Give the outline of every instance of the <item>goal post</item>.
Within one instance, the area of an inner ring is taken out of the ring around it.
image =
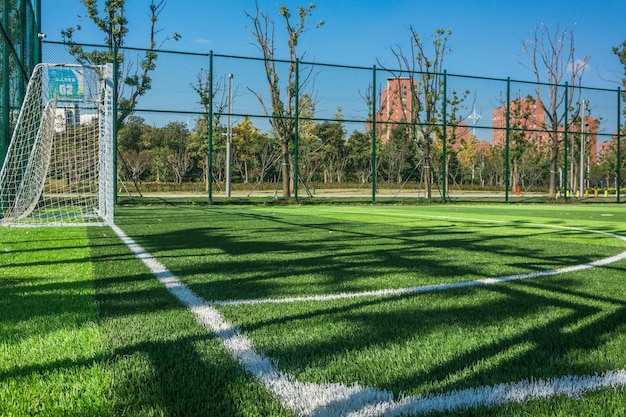
[[[39,64],[33,71],[0,174],[0,224],[5,225],[25,224],[30,225],[70,225],[109,224],[113,223],[115,170],[113,159],[113,86],[111,65],[89,66],[62,64]]]

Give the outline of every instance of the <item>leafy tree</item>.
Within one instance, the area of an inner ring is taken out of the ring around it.
[[[160,15],[166,4],[165,0],[161,0],[156,3],[152,0],[149,7],[149,19],[150,23],[149,44],[142,59],[138,62],[138,68],[134,68],[133,64],[127,60],[121,49],[125,42],[125,38],[128,33],[128,21],[125,16],[126,0],[105,0],[102,15],[98,7],[98,0],[82,0],[88,17],[105,36],[104,41],[108,49],[87,51],[83,46],[75,41],[75,34],[83,28],[79,25],[61,31],[63,42],[68,45],[70,54],[81,64],[101,65],[114,62],[114,51],[117,51],[117,58],[119,65],[119,76],[124,82],[118,86],[118,120],[119,124],[133,113],[139,97],[145,94],[151,87],[151,81],[150,72],[156,68],[157,52],[157,46],[156,35],[159,30],[156,26]],[[173,33],[172,38],[177,41],[181,37],[178,33]],[[124,88],[129,89],[125,95]]]
[[[164,132],[163,129],[148,125],[145,125],[141,140],[144,147],[149,150],[151,155],[150,164],[150,178],[158,182],[171,180],[171,172],[167,158],[167,150]]]
[[[259,129],[253,125],[249,117],[244,117],[238,124],[233,127],[233,136],[232,140],[233,148],[233,164],[239,173],[244,183],[249,182],[254,172],[257,159],[256,154],[258,147],[257,142],[260,142],[261,133]]]
[[[193,166],[193,160],[191,156],[193,151],[189,148],[188,143],[189,132],[185,123],[181,122],[170,122],[162,129],[165,141],[165,146],[167,150],[167,154],[166,158],[175,176],[176,183],[181,183]]]
[[[130,116],[118,130],[118,145],[120,160],[123,166],[128,172],[136,188],[139,189],[138,185],[144,172],[148,169],[151,159],[151,154],[149,150],[144,148],[143,135],[146,127],[144,119],[138,116]]]
[[[608,148],[601,156],[601,161],[599,165],[603,183],[605,187],[615,186],[616,182],[618,164],[617,151],[617,136],[614,135]],[[622,132],[620,147],[620,163],[619,163],[621,178],[622,185],[626,174],[626,162],[623,157],[624,149],[626,149],[626,132]]]
[[[504,182],[504,157],[505,153],[504,146],[491,146],[485,154],[481,162],[481,175],[484,179],[485,185],[492,186],[501,186]]]
[[[353,179],[364,184],[366,182],[372,171],[371,163],[372,143],[371,136],[363,132],[358,131],[354,131],[350,136],[347,141],[346,147],[348,155],[348,161],[347,170],[349,175],[353,176]],[[380,139],[377,142],[377,153],[379,153],[381,146]]]
[[[408,134],[408,130],[406,126],[398,125],[392,128],[390,139],[383,145],[382,151],[385,161],[381,169],[386,173],[388,182],[394,182],[401,183],[403,179],[403,175],[407,169],[411,169],[413,165],[413,157],[416,153],[415,141],[409,140]]]
[[[192,160],[194,161],[193,178],[194,181],[200,181],[204,182],[205,190],[208,190],[207,171],[208,144],[207,141],[207,119],[204,117],[200,117],[195,120],[195,123],[189,134],[188,141],[188,146]]]
[[[461,138],[458,150],[456,153],[458,160],[460,169],[462,170],[462,174],[461,185],[464,180],[469,178],[472,184],[474,180],[474,173],[478,163],[479,155],[477,151],[477,146],[479,142],[475,135],[470,134],[467,139]]]
[[[339,109],[339,113],[335,117],[340,120],[335,122],[327,121],[317,124],[314,129],[314,134],[321,143],[321,150],[322,164],[324,175],[324,183],[342,182],[342,175],[348,160],[347,156],[347,152],[345,144],[345,130],[341,121],[341,114]]]
[[[118,146],[121,151],[132,150],[138,151],[144,148],[144,144],[142,138],[145,128],[145,119],[139,116],[131,116],[118,128]]]
[[[529,137],[528,129],[529,123],[534,124],[537,122],[531,119],[534,113],[532,109],[538,102],[532,97],[523,98],[518,95],[511,103],[507,103],[510,130],[509,135],[509,156],[512,163],[512,169],[510,174],[511,180],[510,182],[512,190],[516,190],[519,185],[520,175],[520,162],[524,157],[526,152],[538,147],[539,141],[532,141]]]
[[[461,123],[465,118],[458,114],[463,107],[463,103],[469,94],[469,90],[465,90],[461,95],[454,89],[448,96],[446,103],[446,114],[443,113],[443,109],[438,109],[438,118],[442,120],[446,117],[447,124],[445,134],[446,132],[446,156],[443,162],[443,153],[440,158],[445,165],[445,171],[441,170],[442,174],[445,172],[445,189],[448,190],[449,180],[452,179],[457,183],[462,182],[462,168],[457,156],[457,144],[461,137],[459,133]],[[443,136],[444,130],[442,129],[438,129],[436,134]],[[439,142],[443,142],[444,137],[438,137]],[[443,144],[441,143],[439,148],[443,149]],[[465,125],[463,129],[468,129]]]
[[[313,181],[318,172],[322,162],[322,156],[321,152],[322,146],[319,139],[314,133],[315,125],[313,119],[315,111],[315,104],[310,93],[304,93],[299,101],[300,111],[298,152],[299,150],[299,171],[300,175],[307,183]]]
[[[547,187],[549,184],[549,168],[550,164],[549,151],[545,146],[538,145],[536,142],[528,141],[514,167],[515,174],[518,178],[515,187],[519,186],[523,189],[527,189],[531,187]]]

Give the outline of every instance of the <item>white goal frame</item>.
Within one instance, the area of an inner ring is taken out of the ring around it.
[[[88,66],[65,64],[38,64],[33,71],[0,174],[0,225],[93,225],[114,224],[114,196],[115,184],[113,114],[114,87],[112,65]]]

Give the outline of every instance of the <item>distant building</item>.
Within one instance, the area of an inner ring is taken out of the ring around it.
[[[69,127],[79,125],[80,123],[80,108],[76,105],[67,105],[69,106],[57,107],[55,110],[55,119],[54,128],[56,132],[62,132],[66,131]]]
[[[382,142],[385,143],[390,139],[393,129],[404,124],[414,123],[412,110],[415,106],[413,92],[417,85],[417,80],[406,77],[393,77],[387,79],[387,84],[384,90],[380,94],[380,109],[376,114],[377,129]],[[453,143],[453,147],[458,147],[461,138],[469,139],[469,126],[464,122],[459,122],[456,127],[448,126],[447,131],[448,138],[454,136],[457,140]],[[371,123],[366,124],[366,131],[371,132]]]
[[[542,130],[545,123],[545,114],[543,105],[541,101],[530,98],[515,100],[509,104],[510,117],[509,124],[510,129],[521,129],[528,140],[535,139],[540,146],[549,143],[549,136],[546,132]],[[493,146],[504,146],[506,139],[506,122],[507,106],[503,106],[492,110],[492,142]]]
[[[597,156],[598,162],[602,162],[607,154],[615,151],[617,142],[617,132],[613,132],[611,139],[599,144],[598,149]],[[621,135],[621,142],[620,151],[626,154],[626,137]]]
[[[538,148],[546,149],[550,146],[551,135],[546,130],[545,109],[543,103],[539,100],[528,97],[523,99],[515,100],[509,104],[509,128],[514,132],[521,132],[524,138],[535,143]],[[583,131],[586,136],[585,141],[587,148],[590,153],[592,162],[596,162],[598,139],[598,129],[599,121],[590,116],[586,116],[584,124],[570,122],[568,129],[569,140],[580,140],[579,132]],[[507,106],[502,106],[492,111],[492,146],[504,146],[506,141],[506,122]],[[562,126],[558,128],[559,135],[565,134]]]
[[[93,112],[86,113],[81,111],[78,105],[66,105],[64,106],[60,106],[55,109],[55,117],[54,128],[56,132],[65,132],[70,127],[88,123],[97,118],[97,114]]]
[[[412,123],[412,116],[411,109],[414,107],[412,90],[417,86],[417,80],[404,77],[387,78],[387,85],[380,95],[380,109],[376,115],[376,120],[382,142],[385,143],[390,139],[392,130],[401,123]],[[411,88],[411,80],[413,83],[413,88]]]

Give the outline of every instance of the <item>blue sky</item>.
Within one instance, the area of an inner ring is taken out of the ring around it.
[[[289,58],[284,39],[284,28],[278,10],[280,5],[286,5],[295,13],[297,6],[312,1],[317,5],[310,20],[311,29],[302,35],[300,46],[308,51],[306,61],[368,67],[374,65],[394,67],[395,60],[390,48],[398,45],[406,49],[410,40],[409,25],[425,38],[438,28],[450,29],[452,52],[445,57],[444,66],[448,73],[532,81],[535,76],[519,62],[530,63],[522,51],[522,41],[530,38],[537,27],[544,23],[552,32],[557,26],[563,29],[573,29],[577,59],[590,56],[589,65],[583,79],[583,86],[616,89],[625,71],[611,49],[626,40],[626,0],[585,1],[537,0],[516,1],[504,0],[461,1],[457,0],[430,1],[418,0],[308,0],[304,1],[282,0],[258,0],[259,6],[273,17],[276,23],[277,58]],[[259,57],[260,53],[247,29],[251,22],[244,12],[254,13],[255,0],[167,0],[166,8],[161,14],[159,24],[161,39],[176,32],[183,36],[179,42],[167,41],[163,49],[206,53],[211,50],[218,54]],[[49,40],[61,41],[61,29],[80,24],[84,29],[76,35],[77,42],[102,43],[103,37],[86,17],[81,0],[42,0],[42,30]],[[148,7],[150,0],[127,0],[126,15],[130,23],[126,46],[147,47]],[[496,93],[489,93],[475,99],[485,122],[489,120]],[[154,98],[154,102],[171,100],[172,93],[161,87],[163,96]],[[347,95],[354,102],[361,100],[354,88]],[[237,97],[240,111],[245,112],[245,97]],[[334,114],[336,107],[333,103],[326,110],[328,115]],[[320,19],[326,23],[318,29],[311,28]],[[234,78],[243,83],[239,74]],[[605,119],[616,118],[610,113]],[[605,97],[591,100],[605,101]],[[344,116],[351,118],[350,110]],[[352,104],[341,104],[345,108]]]
[[[626,40],[624,21],[626,17],[626,0],[604,0],[599,2],[548,0],[541,1],[529,0],[522,2],[506,0],[461,1],[455,0],[434,1],[412,0],[312,0],[316,5],[311,21],[324,20],[325,24],[320,29],[312,29],[303,35],[302,44],[309,52],[308,59],[318,62],[370,66],[378,61],[390,65],[394,63],[390,48],[395,45],[408,46],[408,26],[412,25],[420,34],[427,36],[437,28],[451,29],[452,53],[446,57],[446,69],[452,73],[504,78],[531,79],[533,74],[519,64],[522,40],[529,38],[536,27],[542,23],[550,27],[573,28],[577,55],[590,57],[590,66],[585,76],[585,85],[614,88],[617,84],[607,84],[603,79],[620,80],[623,69],[610,49]],[[161,36],[177,32],[183,36],[179,42],[167,42],[163,48],[197,52],[212,50],[216,53],[255,56],[260,55],[246,26],[250,23],[244,11],[254,12],[254,0],[168,0],[160,20]],[[42,29],[50,40],[60,40],[61,29],[80,24],[84,27],[77,39],[87,42],[102,42],[103,35],[93,32],[91,23],[78,15],[85,15],[81,0],[42,0]],[[128,0],[127,18],[131,22],[127,46],[146,47],[146,31],[149,0]],[[277,7],[284,4],[293,9],[309,2],[260,0],[258,5],[276,17],[278,37],[283,34]],[[287,58],[287,50],[278,49],[278,56]]]

